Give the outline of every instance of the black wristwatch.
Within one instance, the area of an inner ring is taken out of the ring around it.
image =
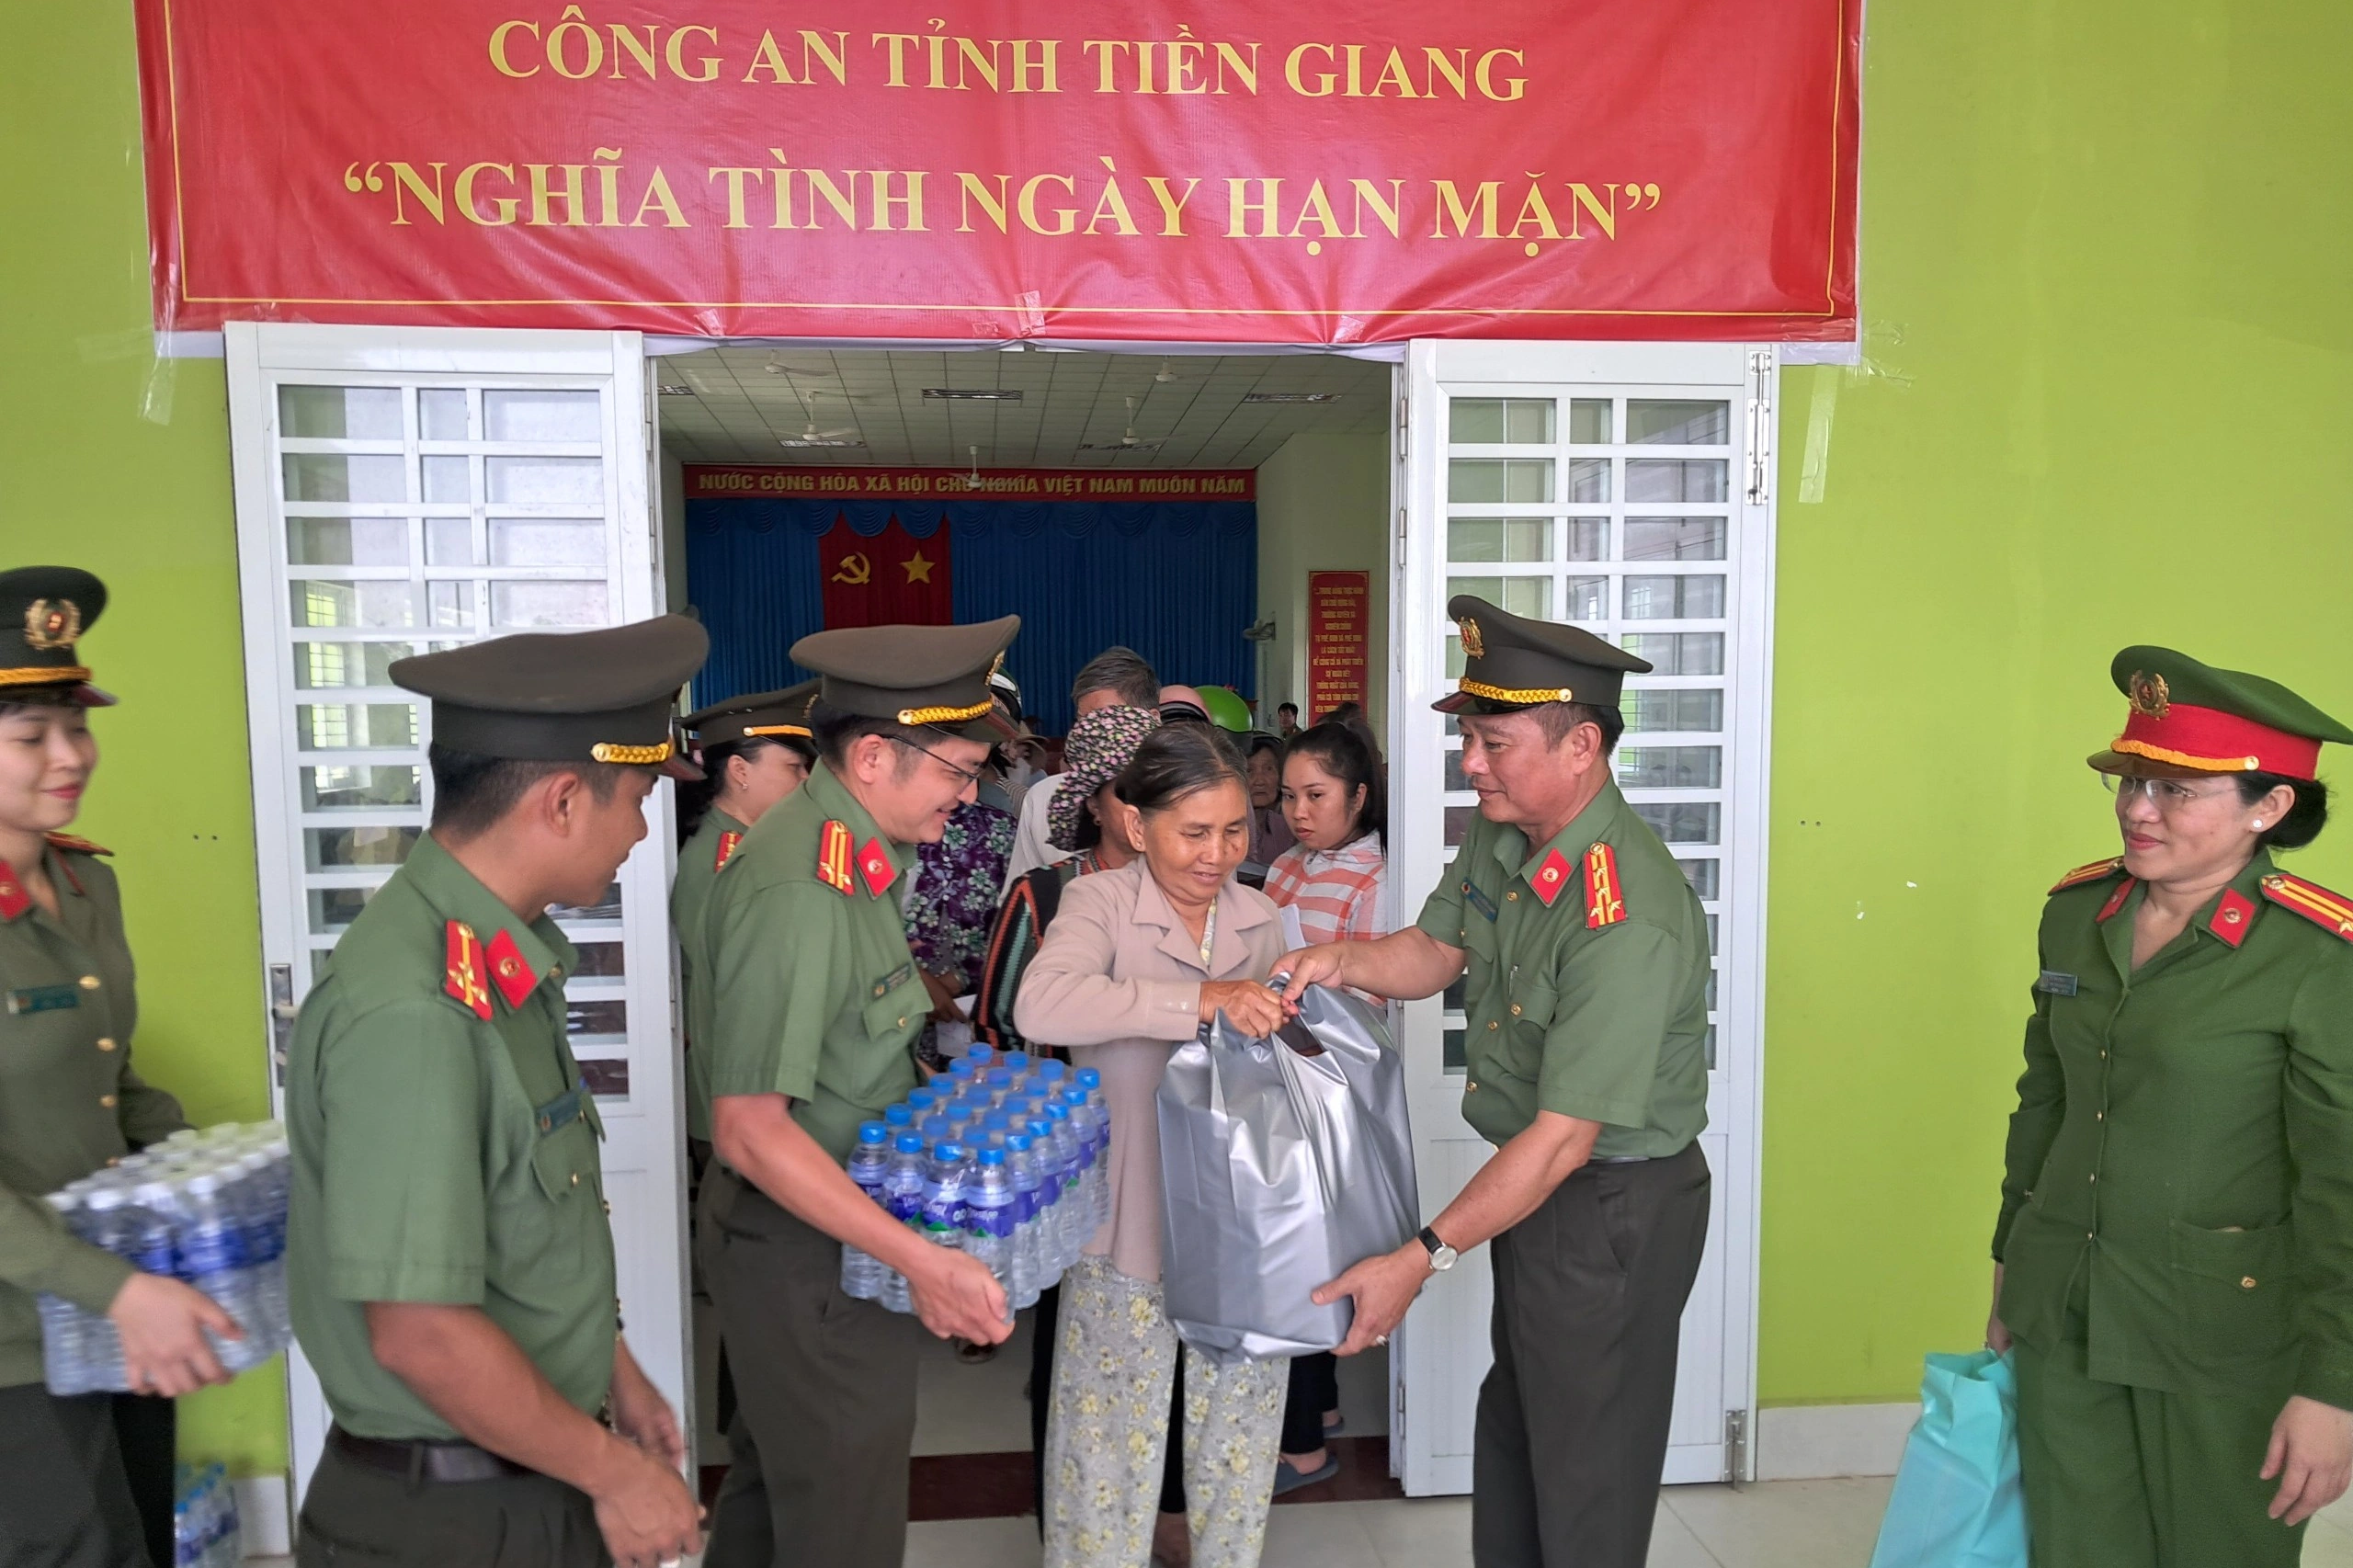
[[[1433,1272],[1444,1272],[1451,1268],[1458,1260],[1459,1256],[1455,1248],[1442,1241],[1432,1229],[1426,1227],[1418,1233],[1418,1239],[1428,1251],[1430,1267]]]

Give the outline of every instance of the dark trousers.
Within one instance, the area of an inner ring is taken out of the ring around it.
[[[53,1396],[40,1383],[0,1388],[0,1568],[151,1568],[139,1516],[125,1473],[108,1395],[99,1394],[65,1398]]]
[[[1561,1184],[1535,1212],[1494,1240],[1494,1364],[1480,1392],[1474,1440],[1472,1545],[1477,1568],[1643,1568],[1652,1532],[1672,1412],[1680,1319],[1704,1251],[1711,1187],[1707,1164],[1697,1144],[1674,1156],[1639,1163],[1587,1165]]]
[[[1338,1406],[1336,1357],[1328,1351],[1291,1358],[1279,1450],[1287,1454],[1308,1454],[1324,1446],[1326,1439],[1324,1414]]]
[[[174,1508],[176,1486],[176,1402],[159,1397],[119,1393],[111,1396],[111,1412],[126,1475],[150,1559],[159,1568],[165,1568],[175,1562]]]
[[[529,1474],[457,1483],[415,1479],[353,1460],[330,1444],[323,1453],[305,1494],[298,1526],[295,1560],[300,1568],[608,1568],[610,1562],[587,1494],[549,1476]]]
[[[1033,1468],[1033,1512],[1042,1539],[1044,1457],[1052,1385],[1053,1363],[1059,1337],[1059,1285],[1041,1292],[1032,1319],[1032,1364],[1029,1387]],[[1185,1513],[1181,1441],[1172,1440],[1167,1444],[1159,1511],[1165,1514]],[[1179,1355],[1173,1372],[1169,1432],[1174,1435],[1182,1433],[1184,1358]]]
[[[907,1520],[909,1453],[914,1435],[920,1324],[846,1294],[839,1289],[840,1244],[793,1217],[733,1174],[715,1167],[705,1179],[699,1238],[736,1393],[735,1415],[729,1428],[730,1470],[711,1515],[706,1568],[902,1568]]]

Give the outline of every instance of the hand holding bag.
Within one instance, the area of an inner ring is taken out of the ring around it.
[[[1156,1097],[1163,1170],[1165,1311],[1185,1342],[1219,1363],[1281,1358],[1336,1348],[1347,1336],[1354,1306],[1347,1299],[1317,1307],[1310,1293],[1365,1257],[1396,1249],[1415,1235],[1421,1221],[1402,1063],[1380,1015],[1347,993],[1315,986],[1302,997],[1300,1014],[1272,1039],[1245,1037],[1222,1015],[1173,1054]]]
[[[2028,1568],[2028,1532],[2020,1480],[2015,1374],[2010,1359],[1989,1349],[1966,1355],[1929,1354],[1922,1385],[1923,1414],[1908,1438],[1870,1568]]]

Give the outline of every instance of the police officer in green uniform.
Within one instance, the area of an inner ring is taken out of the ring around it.
[[[2353,744],[2353,732],[2279,684],[2155,646],[2120,652],[2111,676],[2131,703],[2123,733],[2089,762],[2114,788],[2122,853],[2063,877],[2048,898],[1995,1243],[1996,1303],[1987,1342],[2016,1353],[2023,1481],[2037,1568],[2262,1568],[2298,1562],[2306,1518],[2344,1493],[2353,1466],[2353,899],[2278,869],[2273,853],[2308,845],[2325,823],[2328,791],[2315,779],[2320,743]]]
[[[1481,1568],[1642,1568],[1647,1554],[1671,1416],[1680,1315],[1701,1259],[1710,1196],[1709,1170],[1696,1141],[1705,1122],[1710,937],[1703,910],[1672,855],[1619,792],[1610,774],[1623,676],[1652,666],[1581,630],[1513,616],[1472,595],[1449,601],[1466,660],[1458,690],[1435,705],[1458,718],[1463,773],[1481,808],[1416,926],[1378,940],[1317,947],[1285,958],[1292,997],[1315,982],[1413,999],[1465,980],[1465,1119],[1499,1150],[1415,1243],[1354,1266],[1315,1298],[1354,1297],[1355,1322],[1342,1356],[1385,1341],[1427,1278],[1472,1245],[1493,1240],[1493,1364],[1480,1392],[1474,1446],[1472,1555]]]
[[[66,567],[25,567],[0,574],[0,1568],[103,1568],[171,1562],[172,1397],[227,1378],[200,1330],[234,1335],[234,1322],[209,1299],[180,1281],[134,1271],[126,1261],[75,1239],[42,1197],[186,1126],[176,1101],[142,1082],[131,1062],[137,1004],[119,886],[98,846],[67,834],[98,757],[86,712],[114,700],[93,686],[76,643],[105,609],[107,590],[94,574]],[[36,1293],[50,1293],[113,1320],[123,1346],[127,1382],[147,1395],[53,1397],[45,1389]]]
[[[842,1244],[857,1245],[906,1277],[921,1324],[936,1335],[997,1344],[1011,1326],[1004,1293],[984,1265],[961,1251],[933,1245],[885,1215],[843,1170],[858,1128],[917,1085],[915,1046],[932,1004],[905,938],[900,899],[919,843],[939,839],[952,812],[972,798],[992,744],[1010,733],[993,702],[987,680],[1019,624],[1011,617],[977,626],[844,628],[802,638],[790,657],[823,678],[809,722],[821,757],[804,787],[755,824],[720,877],[704,918],[712,1021],[694,1037],[705,1066],[717,1168],[703,1183],[699,1235],[738,1395],[730,1471],[714,1512],[710,1568],[898,1568],[904,1554],[918,1346],[915,1321],[840,1290]]]
[[[602,1124],[568,1048],[563,987],[577,957],[548,909],[596,903],[645,829],[642,806],[660,772],[693,776],[673,747],[673,699],[707,654],[707,636],[693,620],[670,616],[607,631],[506,638],[394,662],[392,680],[431,699],[432,827],[354,921],[301,1006],[285,1083],[293,1174],[287,1259],[294,1328],[335,1418],[301,1509],[297,1560],[308,1568],[337,1563],[652,1568],[698,1546],[697,1506],[677,1472],[686,1454],[676,1418],[622,1340],[598,1150]]]

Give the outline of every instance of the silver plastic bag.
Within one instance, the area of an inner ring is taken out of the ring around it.
[[[1173,1054],[1156,1097],[1164,1180],[1164,1308],[1184,1341],[1220,1364],[1281,1358],[1336,1348],[1345,1338],[1353,1314],[1349,1300],[1317,1307],[1310,1293],[1365,1257],[1396,1249],[1417,1233],[1419,1205],[1402,1062],[1380,1015],[1350,994],[1318,986],[1303,993],[1300,1015],[1273,1040],[1246,1038],[1222,1016]]]

